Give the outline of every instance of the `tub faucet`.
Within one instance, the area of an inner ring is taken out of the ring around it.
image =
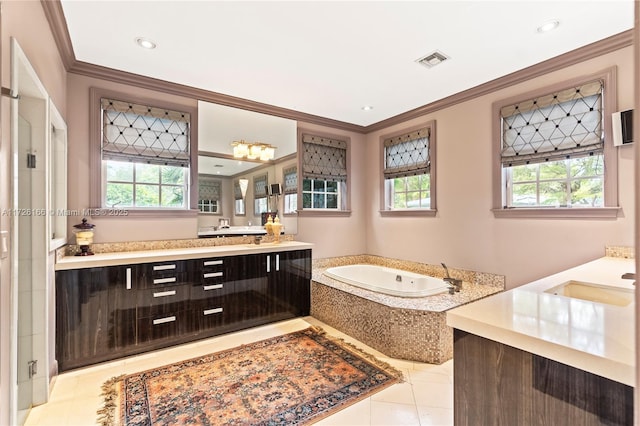
[[[459,292],[462,286],[462,280],[460,279],[452,278],[449,273],[447,266],[443,263],[441,263],[445,271],[446,275],[446,277],[442,279],[450,285],[449,289],[451,295],[454,292]]]
[[[636,274],[634,273],[625,273],[620,277],[623,279],[636,279]],[[635,285],[636,283],[635,281],[631,284]]]

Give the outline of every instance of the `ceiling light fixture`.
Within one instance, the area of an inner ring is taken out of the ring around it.
[[[427,67],[427,68],[431,68],[441,63],[450,58],[446,55],[436,50],[433,52],[416,60],[416,62]]]
[[[367,105],[366,105],[361,108],[364,111],[369,111],[373,109],[373,106]]]
[[[156,48],[156,43],[149,39],[142,37],[136,37],[135,41],[140,47],[151,50]]]
[[[557,20],[551,20],[547,22],[538,27],[537,30],[538,33],[544,33],[549,32],[555,29],[559,26],[560,22]]]
[[[262,161],[274,160],[276,147],[265,143],[249,143],[242,140],[240,141],[235,141],[232,143],[233,149],[233,156],[236,158],[245,158],[253,160],[258,159]]]

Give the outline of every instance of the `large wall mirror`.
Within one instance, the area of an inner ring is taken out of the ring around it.
[[[199,177],[198,228],[199,235],[216,235],[217,231],[223,232],[262,229],[263,213],[277,212],[287,234],[297,234],[296,196],[297,186],[297,155],[296,150],[297,121],[206,102],[198,101],[198,125],[199,145],[198,168]],[[262,160],[234,157],[233,146],[234,141],[244,141],[250,144],[261,143],[275,147],[273,160]],[[246,183],[246,191],[243,197],[242,182]]]

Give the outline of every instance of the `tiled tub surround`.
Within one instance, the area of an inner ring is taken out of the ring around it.
[[[406,298],[387,295],[356,287],[325,276],[324,271],[330,267],[354,264],[368,264],[388,267],[440,278],[444,278],[444,269],[439,265],[430,265],[369,255],[358,255],[314,260],[311,293],[311,315],[316,318],[382,352],[387,356],[406,360],[440,364],[453,357],[453,331],[446,323],[446,311],[504,290],[505,281],[504,276],[449,268],[452,277],[463,279],[462,290],[452,295],[445,293],[419,298]]]

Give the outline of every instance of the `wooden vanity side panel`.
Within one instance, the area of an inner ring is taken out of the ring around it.
[[[531,375],[531,359],[523,352],[512,348],[456,329],[454,333],[454,424],[458,426],[462,425],[475,426],[483,425],[492,426],[502,425],[507,426],[528,424],[532,412],[531,397],[532,380]]]
[[[456,329],[454,333],[454,424],[474,426],[550,425],[633,425],[633,388],[628,386],[546,358]]]

